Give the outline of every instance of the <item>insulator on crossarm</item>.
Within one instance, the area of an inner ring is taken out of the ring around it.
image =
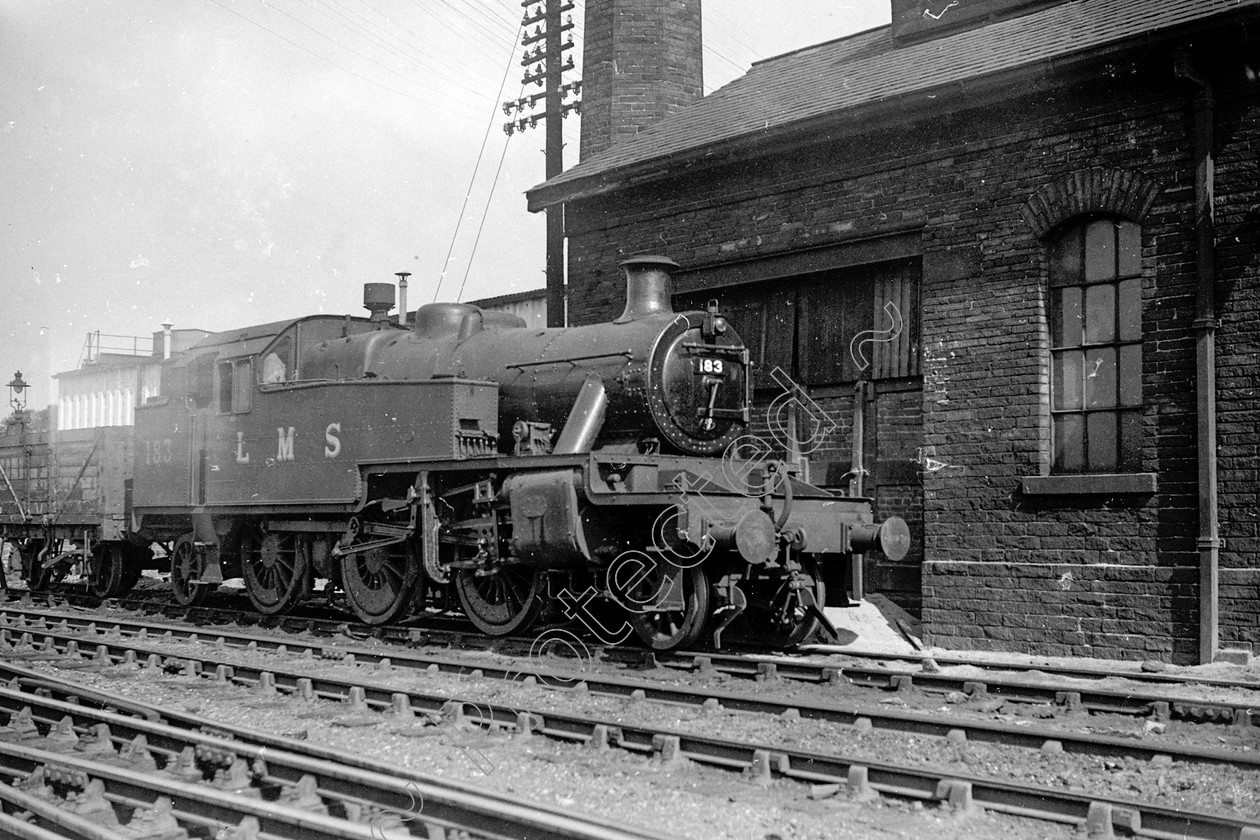
[[[504,132],[509,138],[513,135],[515,128],[514,123],[508,122],[503,125]]]
[[[502,107],[504,114],[510,116],[514,105],[514,103],[510,102],[503,102]]]

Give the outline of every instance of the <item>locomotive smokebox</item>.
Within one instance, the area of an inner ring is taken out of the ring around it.
[[[363,305],[371,313],[370,320],[375,323],[385,322],[390,320],[388,315],[389,311],[393,309],[395,301],[395,292],[394,285],[390,283],[365,283],[364,288],[364,298]]]
[[[627,284],[627,296],[624,312],[613,322],[619,324],[633,321],[654,314],[668,314],[673,312],[671,303],[672,289],[671,275],[673,271],[679,268],[678,264],[664,256],[646,255],[627,259],[619,264],[625,273]]]

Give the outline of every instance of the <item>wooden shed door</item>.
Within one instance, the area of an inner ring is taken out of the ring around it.
[[[914,258],[816,272],[717,289],[696,291],[679,297],[680,308],[701,308],[714,297],[749,348],[755,365],[754,434],[766,433],[765,409],[781,391],[769,372],[778,367],[806,390],[837,426],[837,432],[810,455],[814,483],[838,486],[851,468],[852,426],[855,407],[864,412],[865,494],[874,498],[878,516],[899,515],[911,526],[912,553],[897,564],[877,557],[868,558],[867,591],[881,592],[916,614],[921,602],[919,570],[923,556],[923,493],[920,461],[923,441],[919,295],[921,262]],[[855,383],[868,381],[869,400],[855,406]]]

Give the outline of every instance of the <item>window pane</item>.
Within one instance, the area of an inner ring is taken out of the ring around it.
[[[1065,351],[1053,354],[1052,365],[1052,375],[1053,407],[1057,410],[1078,410],[1084,407],[1082,390],[1084,355],[1083,351]]]
[[[1054,469],[1066,472],[1081,472],[1084,466],[1083,457],[1084,450],[1083,427],[1083,416],[1078,414],[1057,416],[1054,419],[1054,442],[1055,446]]]
[[[233,388],[231,363],[223,363],[218,366],[219,383],[218,396],[218,412],[223,413],[231,413]]]
[[[1119,404],[1125,406],[1140,405],[1142,392],[1141,385],[1142,347],[1138,344],[1120,346],[1119,351]]]
[[[1117,455],[1116,415],[1110,412],[1096,412],[1085,415],[1087,419],[1088,449],[1088,469],[1093,472],[1108,472],[1116,470]]]
[[[1087,352],[1085,360],[1085,389],[1086,407],[1090,409],[1110,408],[1115,406],[1117,397],[1116,384],[1116,348],[1107,347],[1094,349]]]
[[[1119,340],[1123,341],[1138,340],[1141,336],[1141,278],[1130,278],[1119,283],[1118,309],[1119,321]]]
[[[234,388],[232,408],[233,412],[242,412],[250,410],[250,403],[253,385],[252,368],[251,360],[236,362],[234,373]]]
[[[1081,278],[1081,239],[1082,231],[1080,226],[1075,226],[1066,231],[1063,235],[1056,237],[1051,245],[1049,273],[1051,285],[1061,285],[1067,283],[1079,283]]]
[[[1115,340],[1115,286],[1110,283],[1085,287],[1085,296],[1084,337],[1087,344],[1111,342]]]
[[[1119,275],[1131,275],[1140,273],[1141,267],[1140,226],[1133,222],[1122,221],[1118,223],[1119,257]]]
[[[1115,276],[1115,243],[1116,237],[1115,222],[1105,219],[1091,222],[1086,229],[1085,242],[1085,280],[1090,281],[1107,279]]]
[[[1053,335],[1051,344],[1056,347],[1078,346],[1082,343],[1081,304],[1082,295],[1080,287],[1064,287],[1051,290]]]
[[[1140,469],[1140,451],[1142,435],[1141,428],[1141,414],[1137,411],[1126,411],[1119,414],[1120,428],[1120,446],[1119,469],[1125,471],[1136,471]]]

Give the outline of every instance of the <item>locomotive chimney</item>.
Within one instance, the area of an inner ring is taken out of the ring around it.
[[[679,268],[678,264],[666,257],[651,255],[633,257],[620,263],[626,277],[627,289],[625,310],[613,323],[626,323],[654,314],[672,314],[671,298],[672,292],[671,276],[674,269]]]
[[[407,300],[408,277],[410,276],[410,272],[397,272],[396,275],[399,279],[398,285],[399,291],[399,311],[398,321],[401,325],[406,326],[408,317]]]
[[[370,320],[374,323],[380,325],[390,322],[389,311],[395,306],[394,285],[390,283],[365,283],[364,288],[364,295],[363,306],[370,311]]]

